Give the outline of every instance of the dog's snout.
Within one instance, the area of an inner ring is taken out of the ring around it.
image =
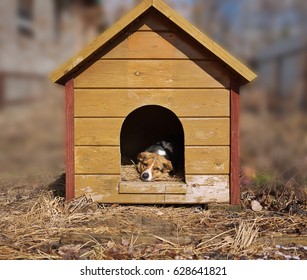
[[[145,172],[141,175],[142,179],[146,180],[150,177],[149,173]]]

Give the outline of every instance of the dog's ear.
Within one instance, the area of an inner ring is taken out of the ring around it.
[[[147,158],[150,153],[148,152],[141,152],[137,157],[138,162],[142,162]]]
[[[173,170],[173,167],[171,161],[167,160],[164,161],[166,162],[163,162],[164,171],[168,172],[168,173]]]

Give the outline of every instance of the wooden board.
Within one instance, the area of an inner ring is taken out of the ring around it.
[[[229,122],[230,122],[229,118],[181,118],[180,120],[183,126],[185,135],[185,145],[190,146],[197,145],[195,146],[205,145],[203,146],[210,145],[215,145],[213,146],[222,145],[230,145],[230,126]]]
[[[230,151],[229,146],[210,147],[210,146],[199,147],[195,147],[187,146],[185,150],[185,170],[186,174],[229,174],[229,163]]]
[[[229,72],[217,62],[211,61],[203,61],[199,60],[195,61],[187,60],[99,60],[85,70],[79,76],[75,78],[75,88],[225,88],[229,88]]]
[[[121,182],[119,185],[119,193],[122,194],[155,194],[159,193],[166,194],[182,194],[182,195],[186,193],[186,184],[178,182]]]
[[[120,174],[120,151],[119,147],[99,147],[94,146],[90,147],[84,146],[75,146],[75,174]]]
[[[75,145],[88,145],[86,146],[99,145],[105,146],[112,145],[120,145],[120,136],[122,123],[124,122],[124,118],[75,118]],[[181,118],[180,120],[183,126],[185,137],[185,144],[188,145],[197,145],[195,146],[204,145],[229,145],[229,118]]]
[[[212,202],[225,203],[229,203],[229,175],[187,175],[186,178],[187,186],[186,190],[186,194],[182,196],[169,194],[165,195],[165,203],[185,204],[188,203],[208,203]]]
[[[161,32],[136,32],[122,39],[117,43],[112,46],[111,50],[101,57],[104,59],[190,59],[217,60],[208,51],[194,43],[195,42],[185,39],[187,38],[180,33],[168,32]]]
[[[75,118],[75,145],[101,145],[106,146],[111,145],[115,145],[120,146],[120,133],[122,124],[124,120],[123,118]]]
[[[134,110],[145,105],[160,105],[169,109],[175,113],[179,117],[230,117],[230,103],[229,90],[221,89],[163,89],[148,90],[144,89],[131,89],[127,90],[121,89],[80,89],[75,91],[75,117],[125,117]]]
[[[142,194],[138,195],[132,194],[118,194],[119,176],[101,175],[75,175],[76,187],[76,196],[80,196],[86,194],[91,196],[95,201],[103,203],[120,203],[141,204],[164,203],[165,194]]]

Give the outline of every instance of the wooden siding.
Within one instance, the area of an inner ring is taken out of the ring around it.
[[[194,43],[193,45],[190,41],[185,39],[181,33],[177,32],[172,32],[158,31],[156,32],[135,32],[116,43],[118,45],[104,55],[101,59],[116,59],[120,58],[123,59],[185,59],[210,60],[217,61],[208,51]]]
[[[120,174],[120,154],[119,147],[81,147],[75,146],[75,174]]]
[[[199,145],[207,146],[209,145],[216,146],[230,145],[230,136],[229,138],[230,127],[229,118],[182,118],[181,121],[184,129],[185,137],[185,146],[201,146]]]
[[[85,145],[89,146],[96,145],[111,146],[120,145],[120,133],[122,124],[124,120],[123,118],[75,118],[75,145]]]
[[[185,150],[185,171],[187,175],[194,174],[229,174],[229,146],[212,147],[202,146],[195,147],[187,146]]]
[[[229,202],[230,122],[230,86],[229,71],[198,44],[185,38],[173,28],[158,31],[150,29],[159,24],[145,21],[138,23],[142,31],[137,31],[117,39],[105,54],[81,73],[74,81],[75,88],[74,99],[75,117],[74,121],[75,131],[74,137],[75,147],[75,177],[76,195],[90,194],[95,200],[106,203],[188,203]],[[185,152],[185,167],[186,183],[166,183],[120,182],[120,131],[126,117],[135,110],[145,105],[159,105],[172,111],[180,120],[184,129]]]
[[[75,117],[122,117],[124,118],[134,110],[145,105],[160,105],[169,109],[175,113],[179,117],[230,117],[230,107],[229,90],[212,88],[214,89],[75,89]]]
[[[229,80],[228,73],[218,62],[198,60],[197,61],[185,60],[168,60],[99,60],[92,65],[77,77],[75,79],[75,88],[225,88],[229,88]]]
[[[120,137],[121,127],[125,119],[123,118],[75,118],[75,145],[98,146],[96,145],[107,146],[120,146]],[[229,118],[181,118],[180,120],[182,124],[185,135],[185,145],[190,146],[211,145],[215,146],[222,145],[229,145],[230,140],[229,133],[230,129],[229,124]]]

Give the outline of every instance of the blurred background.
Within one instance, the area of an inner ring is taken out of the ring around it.
[[[241,152],[242,178],[268,182],[277,176],[285,180],[295,180],[306,189],[307,181],[307,61],[307,0],[165,0],[171,7],[257,73],[258,77],[254,82],[241,88]],[[47,76],[57,67],[75,54],[129,10],[141,1],[135,0],[0,0],[0,186],[42,184],[53,180],[65,170],[64,153],[64,88],[51,83]]]

